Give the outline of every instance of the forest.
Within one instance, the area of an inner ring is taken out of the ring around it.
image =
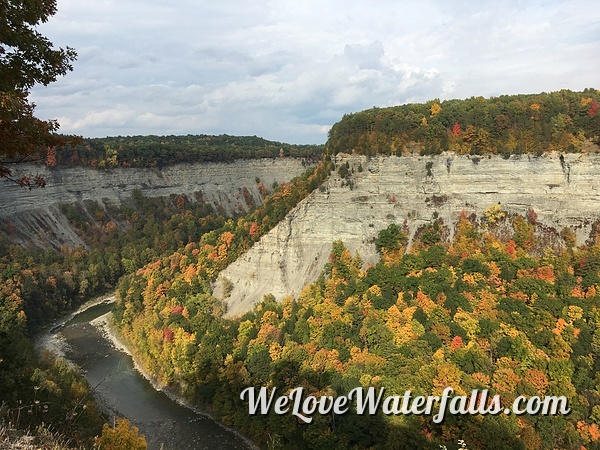
[[[85,139],[72,146],[67,146],[61,151],[56,153],[56,163],[66,166],[75,165],[105,169],[117,167],[161,167],[178,163],[232,162],[237,159],[272,158],[286,156],[318,160],[324,150],[324,145],[295,145],[267,140],[256,136],[234,136],[222,134],[218,135],[125,136]]]
[[[462,154],[540,154],[547,151],[594,152],[600,143],[599,90],[439,101],[375,109],[347,115],[332,127],[326,146],[292,146],[250,137],[217,136],[121,137],[85,140],[73,148],[57,151],[49,165],[82,165],[106,170],[115,167],[157,167],[178,162],[227,161],[238,158],[293,156],[319,159],[321,163],[296,179],[276,187],[259,186],[263,202],[237,217],[225,217],[197,196],[148,199],[138,191],[122,208],[103,208],[91,202],[85,206],[95,220],[73,205],[61,205],[62,211],[85,238],[87,248],[33,249],[12,245],[8,228],[0,239],[0,401],[0,420],[25,428],[48,424],[65,439],[64,447],[94,447],[126,436],[132,448],[144,448],[135,430],[125,420],[114,427],[105,427],[84,379],[61,361],[34,355],[30,339],[40,328],[91,298],[116,289],[118,300],[114,314],[117,325],[149,372],[224,423],[244,432],[262,447],[310,449],[328,448],[461,448],[460,439],[470,448],[502,449],[600,448],[600,331],[600,225],[595,224],[588,241],[578,246],[572,229],[553,230],[538,222],[534,208],[522,217],[493,205],[480,217],[465,209],[458,223],[431,222],[409,243],[405,223],[391,223],[374,242],[381,259],[369,267],[339,241],[332,243],[331,255],[318,280],[306,286],[301,295],[278,302],[271,295],[241,318],[225,319],[226,304],[212,296],[211,285],[221,270],[245,252],[333,172],[344,170],[330,161],[337,152],[369,154],[435,154],[446,150]],[[518,395],[565,395],[573,412],[569,416],[495,416],[449,417],[439,425],[426,416],[315,416],[312,424],[301,424],[291,415],[250,416],[238,393],[249,386],[276,388],[281,392],[300,386],[313,395],[344,395],[354,387],[385,387],[390,396],[410,390],[417,395],[439,394],[448,385],[460,394],[484,388],[510,402]]]
[[[570,229],[555,232],[537,223],[533,209],[525,217],[490,208],[482,218],[465,212],[455,226],[437,221],[422,228],[408,249],[405,227],[393,224],[381,231],[375,243],[382,258],[376,265],[364,268],[359,254],[352,255],[339,240],[333,243],[330,258],[319,279],[305,288],[299,298],[277,302],[269,295],[253,310],[236,319],[223,319],[225,307],[206,287],[216,260],[237,247],[231,230],[209,236],[122,278],[117,289],[119,301],[115,315],[124,335],[136,347],[139,359],[166,385],[177,387],[183,395],[208,409],[222,421],[244,431],[260,443],[276,442],[283,448],[312,449],[347,448],[457,448],[459,438],[471,448],[492,449],[600,448],[600,376],[598,372],[600,292],[600,236],[597,225],[587,244],[577,247]],[[565,395],[573,412],[567,416],[451,416],[439,425],[426,416],[359,416],[355,414],[316,416],[311,424],[300,423],[293,415],[250,416],[238,393],[249,386],[266,386],[284,392],[300,386],[313,395],[344,395],[356,387],[385,387],[389,395],[402,395],[407,389],[418,395],[439,394],[448,385],[463,395],[475,389],[486,389],[510,403],[519,395]],[[454,237],[449,239],[449,226],[454,226]]]
[[[396,155],[411,153],[430,155],[451,151],[460,154],[498,154],[506,157],[517,154],[540,154],[551,151],[568,152],[585,152],[598,151],[600,131],[600,117],[599,113],[600,91],[590,88],[580,92],[562,90],[557,92],[523,95],[505,95],[491,98],[475,97],[463,100],[434,100],[419,104],[408,104],[385,108],[377,108],[346,115],[331,128],[326,146],[328,153],[352,152],[369,155],[379,154]]]

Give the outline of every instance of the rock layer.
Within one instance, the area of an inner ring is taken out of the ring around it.
[[[339,154],[336,159],[336,168],[348,164],[349,176],[343,180],[335,171],[328,181],[291,211],[285,219],[221,274],[221,280],[227,279],[229,283],[216,282],[215,295],[223,296],[223,286],[232,282],[233,288],[227,298],[229,316],[243,314],[270,292],[278,299],[288,294],[296,297],[304,286],[317,278],[327,260],[332,242],[340,238],[353,254],[357,250],[365,263],[376,262],[377,256],[374,241],[379,231],[391,223],[406,224],[412,237],[417,229],[439,217],[446,224],[456,224],[462,211],[481,215],[490,205],[499,204],[505,211],[525,214],[532,207],[541,223],[559,230],[566,226],[574,227],[580,242],[587,239],[592,222],[600,217],[600,156],[584,154],[550,154],[538,157],[523,155],[505,159],[498,156],[486,157],[460,156],[448,154],[431,157],[368,157]]]
[[[241,189],[247,188],[256,204],[260,204],[262,198],[258,190],[257,179],[270,189],[274,182],[288,181],[303,172],[306,168],[302,160],[291,158],[272,159],[242,160],[231,163],[179,164],[162,169],[116,168],[108,170],[99,170],[88,168],[49,168],[42,166],[23,166],[19,171],[43,175],[47,182],[46,188],[26,190],[7,180],[0,180],[0,222],[5,229],[8,224],[13,231],[12,240],[18,243],[33,243],[40,246],[52,245],[56,246],[65,245],[75,246],[83,243],[59,208],[59,204],[78,204],[85,209],[85,200],[97,201],[101,207],[121,205],[131,197],[134,190],[139,190],[145,197],[167,197],[173,194],[184,195],[193,200],[196,194],[201,193],[203,199],[230,215],[246,211],[248,207]]]

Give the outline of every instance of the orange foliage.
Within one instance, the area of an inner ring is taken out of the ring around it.
[[[223,232],[220,238],[222,242],[223,242],[229,247],[235,236],[233,233],[226,231],[224,232]]]
[[[250,236],[255,236],[257,235],[259,231],[259,227],[257,223],[255,222],[253,222],[250,226],[249,232]]]
[[[452,340],[450,346],[451,350],[455,350],[461,348],[463,345],[463,341],[461,337],[459,336],[455,336]]]
[[[54,289],[57,287],[57,283],[55,277],[51,276],[46,279],[46,284],[50,287]]]
[[[514,256],[516,252],[516,244],[513,239],[506,243],[506,253],[510,256]]]
[[[588,299],[597,295],[595,286],[593,285],[591,285],[586,292],[585,297]]]
[[[538,278],[541,280],[554,284],[556,277],[553,268],[549,267],[545,266],[547,267],[539,267],[536,272]]]
[[[589,424],[583,420],[577,421],[577,432],[587,441],[597,442],[600,438],[600,430],[596,424]]]
[[[556,325],[552,332],[557,335],[563,334],[562,333],[566,325],[566,321],[562,318],[559,318],[556,323]]]
[[[549,382],[544,372],[538,369],[528,369],[525,373],[525,380],[532,385],[540,396],[545,395],[546,392],[549,385]]]
[[[188,283],[190,283],[197,277],[198,273],[196,266],[192,264],[190,264],[186,269],[183,275],[183,280]]]
[[[269,345],[276,342],[280,344],[282,337],[282,333],[280,329],[270,324],[263,324],[260,328],[256,339],[254,340],[258,343],[265,344]]]
[[[489,386],[491,380],[489,375],[488,375],[478,372],[471,374],[471,377],[479,382],[485,386]]]
[[[429,314],[436,306],[435,302],[432,301],[427,295],[420,291],[418,291],[416,297],[416,301],[419,306],[427,313]]]
[[[591,424],[589,427],[589,431],[591,440],[594,442],[598,441],[600,438],[600,431],[599,427],[595,424]]]
[[[513,293],[510,294],[510,297],[514,299],[523,301],[525,302],[529,302],[529,296],[526,294],[520,291],[519,292]]]
[[[572,290],[570,295],[573,297],[580,298],[584,298],[585,296],[585,294],[581,286],[577,285]]]

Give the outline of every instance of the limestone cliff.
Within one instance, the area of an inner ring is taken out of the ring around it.
[[[291,158],[243,160],[232,163],[180,164],[160,169],[115,168],[108,170],[97,170],[89,168],[59,168],[52,169],[42,166],[29,166],[18,169],[26,173],[39,173],[47,180],[46,188],[28,191],[6,180],[0,180],[0,225],[10,224],[14,231],[13,240],[17,242],[29,242],[43,246],[49,245],[59,246],[64,244],[73,246],[83,243],[79,235],[71,228],[67,219],[60,211],[59,205],[79,203],[85,210],[85,200],[97,201],[101,207],[123,204],[130,198],[134,190],[140,190],[145,197],[167,197],[173,194],[184,195],[193,200],[196,194],[201,193],[203,199],[230,214],[242,212],[248,208],[241,190],[246,187],[257,205],[262,201],[257,185],[257,178],[270,189],[274,182],[281,183],[301,174],[306,168],[302,160]]]
[[[328,257],[332,241],[341,239],[352,252],[358,251],[366,264],[377,260],[374,240],[379,231],[392,223],[407,224],[412,236],[419,227],[439,217],[447,224],[455,223],[463,210],[481,215],[490,205],[499,204],[504,210],[525,214],[530,207],[534,209],[541,223],[559,230],[566,226],[573,226],[580,242],[587,238],[592,222],[600,217],[600,156],[584,154],[551,154],[539,157],[523,155],[505,159],[497,156],[487,157],[459,156],[449,154],[432,157],[367,157],[338,154],[335,167],[348,164],[349,175],[344,179],[334,172],[327,183],[304,200],[275,228],[221,274],[221,280],[227,279],[234,286],[227,299],[230,317],[248,310],[266,294],[271,292],[278,300],[287,294],[297,296],[305,284],[316,279]],[[223,282],[216,282],[215,294],[223,297]]]

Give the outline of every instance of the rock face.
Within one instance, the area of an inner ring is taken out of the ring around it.
[[[581,243],[588,237],[592,222],[600,217],[600,156],[584,154],[551,154],[539,157],[523,155],[504,159],[498,156],[488,157],[458,156],[449,154],[432,157],[366,157],[350,155],[337,155],[335,171],[327,183],[304,200],[276,227],[262,238],[253,248],[221,273],[221,282],[216,283],[215,294],[222,297],[225,283],[234,285],[227,299],[229,316],[239,315],[247,311],[267,293],[272,293],[278,300],[287,294],[297,296],[304,285],[316,279],[327,260],[333,240],[341,239],[351,252],[358,251],[365,263],[377,261],[374,240],[380,230],[392,223],[407,224],[411,238],[417,229],[439,217],[447,224],[457,223],[462,210],[480,215],[490,206],[498,204],[506,211],[525,215],[531,207],[537,213],[538,221],[559,231],[565,226],[573,226]],[[347,163],[349,176],[343,179],[338,175],[338,168]]]
[[[270,190],[274,182],[288,181],[303,172],[306,168],[302,160],[291,158],[244,160],[231,163],[180,164],[161,169],[118,168],[107,170],[98,170],[87,168],[50,169],[46,167],[30,166],[20,168],[25,173],[39,173],[47,180],[46,188],[28,191],[6,180],[0,180],[0,224],[4,230],[8,224],[13,231],[12,239],[18,243],[30,242],[40,246],[80,245],[82,241],[60,210],[59,205],[79,203],[84,209],[86,200],[96,201],[103,207],[122,204],[130,198],[134,190],[139,190],[145,197],[167,197],[173,194],[185,195],[192,201],[199,192],[204,200],[222,209],[229,215],[249,209],[242,194],[242,188],[246,187],[257,205],[262,201],[257,184],[257,178]]]
[[[278,299],[288,294],[297,296],[306,284],[316,279],[327,261],[333,240],[342,240],[351,252],[358,251],[366,264],[378,260],[374,244],[378,232],[393,222],[407,227],[411,238],[418,229],[439,217],[446,224],[455,224],[463,211],[480,215],[490,206],[498,204],[506,211],[524,214],[533,207],[540,223],[559,230],[566,226],[572,226],[580,242],[587,240],[592,223],[600,218],[600,154],[550,154],[539,157],[523,156],[510,158],[461,156],[448,154],[431,157],[367,157],[352,155],[337,155],[335,170],[327,181],[304,200],[245,254],[223,271],[215,286],[215,296],[224,297],[225,286],[234,286],[227,298],[230,317],[245,312],[270,292]],[[60,211],[60,203],[78,203],[84,206],[87,199],[97,201],[102,207],[123,204],[137,188],[148,198],[183,194],[192,199],[200,192],[205,200],[231,214],[248,208],[241,191],[246,187],[257,204],[261,201],[256,178],[270,188],[274,182],[288,181],[305,170],[302,160],[278,158],[219,164],[176,165],[163,170],[141,169],[114,169],[106,171],[78,168],[56,170],[42,169],[41,174],[49,181],[46,189],[26,191],[4,180],[0,185],[0,229],[10,224],[15,231],[14,240],[45,245],[80,244],[81,240]],[[348,175],[343,178],[339,175],[347,168]]]

